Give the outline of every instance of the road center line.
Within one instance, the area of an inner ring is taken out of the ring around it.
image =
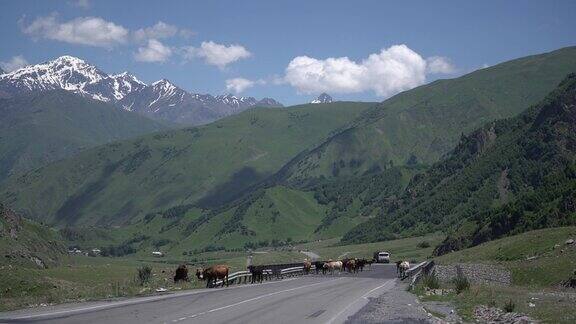
[[[343,279],[345,278],[343,277],[334,279],[318,283],[301,286],[271,293],[266,294],[251,298],[232,304],[212,309],[207,311],[186,316],[184,319],[191,318],[195,317],[202,314],[215,312],[221,310],[233,307],[246,303],[250,302],[264,298],[280,294],[305,288],[311,287]],[[179,319],[174,321],[179,321]]]
[[[348,305],[344,308],[327,322],[328,323],[333,323],[333,322],[353,305],[359,301],[366,298],[369,294],[390,284],[395,282],[395,280],[388,280],[387,282],[377,287],[372,289],[361,296]]]

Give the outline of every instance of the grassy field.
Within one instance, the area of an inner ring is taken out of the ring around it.
[[[40,306],[42,304],[53,304],[76,301],[83,301],[108,298],[143,295],[152,293],[156,288],[163,287],[172,290],[195,288],[200,286],[197,281],[175,285],[172,279],[176,266],[169,264],[160,264],[127,259],[97,258],[78,256],[68,258],[64,265],[47,269],[39,269],[17,266],[1,265],[0,288],[0,311],[20,308]],[[137,268],[146,265],[151,265],[153,270],[150,282],[141,286],[137,280]]]
[[[560,283],[564,280],[568,279],[576,268],[576,247],[563,244],[567,239],[576,237],[576,227],[560,227],[533,231],[485,243],[475,247],[451,253],[435,259],[439,264],[468,263],[494,263],[505,267],[511,271],[512,277],[512,285],[508,287],[496,286],[472,285],[469,290],[465,291],[458,295],[453,293],[445,296],[431,296],[421,297],[425,300],[448,300],[454,302],[457,306],[461,315],[468,319],[472,318],[473,309],[477,305],[488,305],[503,308],[508,301],[512,300],[515,305],[515,311],[527,314],[533,318],[552,323],[574,323],[576,319],[576,292],[561,288]],[[416,293],[423,294],[423,287],[418,287]],[[454,285],[448,284],[446,288],[450,288]],[[530,304],[536,305],[530,308]]]
[[[400,260],[423,261],[431,256],[434,246],[441,242],[445,235],[439,233],[435,233],[424,236],[387,241],[361,244],[339,245],[338,243],[339,239],[333,239],[304,244],[296,246],[297,249],[313,251],[318,254],[324,259],[336,259],[345,256],[363,258],[372,258],[375,251],[386,251],[390,252],[392,261]],[[428,247],[419,247],[418,245],[423,242],[427,242]]]

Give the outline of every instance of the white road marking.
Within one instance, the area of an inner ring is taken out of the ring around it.
[[[80,313],[88,311],[111,308],[115,308],[123,306],[136,304],[160,300],[183,297],[193,295],[210,292],[222,291],[222,289],[217,290],[211,289],[203,289],[198,291],[193,291],[182,293],[138,298],[125,301],[113,302],[108,304],[104,304],[80,308],[76,308],[65,310],[52,312],[11,317],[0,317],[0,321],[5,320],[13,320],[30,319],[42,317],[48,317],[72,313]],[[227,287],[223,289],[235,289],[253,287],[269,284],[273,284],[295,280],[299,279],[301,278],[292,278],[278,281],[266,282],[256,285],[243,285],[232,287]]]
[[[206,313],[210,313],[222,310],[240,305],[246,303],[264,298],[276,295],[283,293],[297,290],[301,289],[315,286],[343,279],[345,278],[338,278],[318,283],[306,285],[288,289],[266,294],[251,298],[232,304],[216,308],[200,313],[190,315],[182,319],[192,318]],[[176,320],[172,320],[176,322],[180,320],[180,319]]]
[[[388,280],[387,282],[377,287],[372,289],[355,300],[344,308],[327,322],[328,323],[333,323],[333,322],[353,305],[359,301],[363,299],[367,299],[366,297],[371,294],[371,293],[388,285],[395,282],[395,280]]]

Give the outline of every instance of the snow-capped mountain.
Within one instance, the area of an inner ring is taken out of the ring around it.
[[[315,104],[325,103],[329,103],[333,102],[333,100],[331,96],[325,93],[321,93],[317,98],[310,102],[310,103]]]
[[[71,56],[62,56],[54,60],[39,64],[27,66],[9,73],[0,74],[0,94],[18,95],[22,93],[63,89],[93,99],[112,103],[126,110],[142,113],[152,118],[193,125],[202,124],[242,111],[257,104],[276,107],[282,105],[272,99],[266,98],[260,101],[250,97],[238,97],[231,95],[212,96],[208,94],[192,94],[178,87],[165,79],[160,80],[148,85],[141,81],[133,75],[127,72],[110,76],[81,59]]]

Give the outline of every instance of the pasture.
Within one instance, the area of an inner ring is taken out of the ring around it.
[[[568,239],[576,237],[576,227],[563,227],[531,231],[521,234],[489,242],[467,249],[447,254],[434,259],[438,264],[471,263],[478,263],[497,264],[510,270],[512,278],[512,286],[501,286],[471,285],[470,289],[465,291],[458,295],[453,293],[443,296],[423,296],[424,292],[422,285],[416,291],[425,300],[449,300],[456,304],[460,313],[466,319],[471,319],[475,305],[491,305],[501,308],[511,299],[515,305],[515,311],[527,314],[533,318],[552,323],[572,323],[576,321],[576,292],[561,287],[561,282],[569,278],[576,268],[576,246],[563,243]],[[442,288],[451,288],[450,283]]]

